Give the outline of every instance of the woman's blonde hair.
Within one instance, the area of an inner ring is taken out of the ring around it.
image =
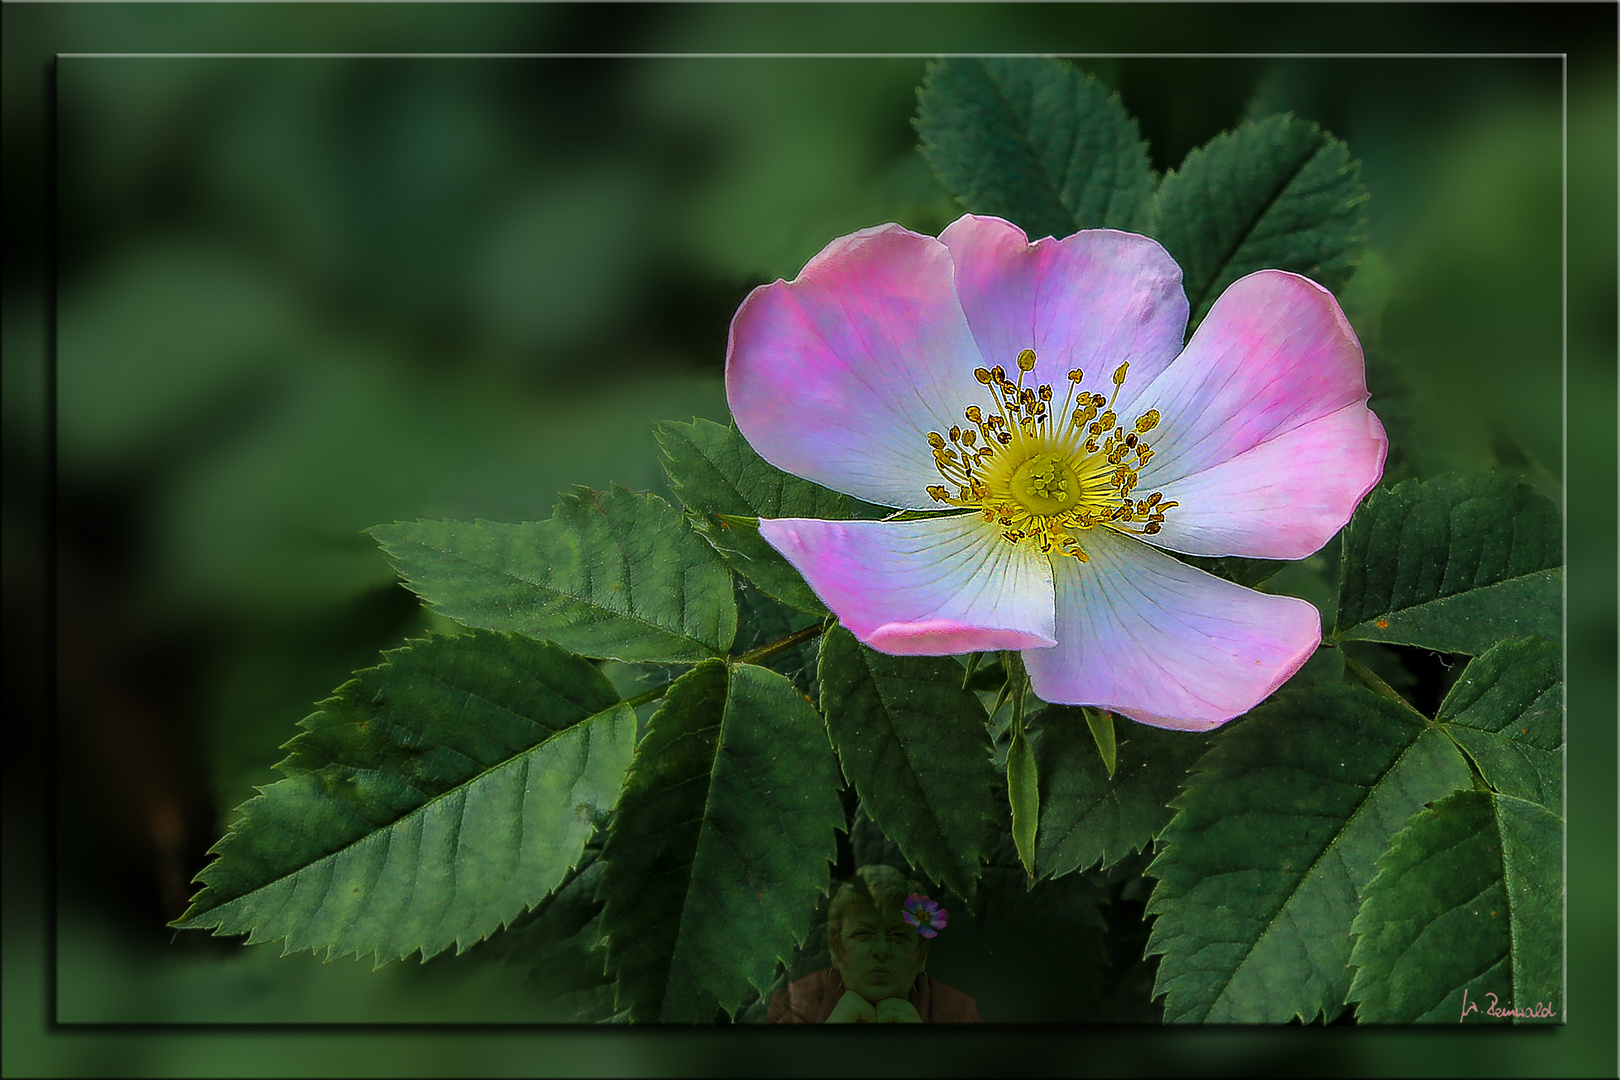
[[[873,911],[890,920],[898,917],[906,897],[912,894],[923,894],[926,889],[917,881],[907,878],[892,866],[879,864],[859,867],[852,878],[842,883],[829,902],[827,921],[829,948],[836,951],[843,922],[847,916]],[[919,951],[925,956],[928,942],[925,938],[919,944]]]

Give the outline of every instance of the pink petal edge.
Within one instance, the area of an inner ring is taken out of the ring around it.
[[[1045,557],[1001,540],[976,514],[900,522],[761,519],[760,534],[787,558],[844,626],[860,640],[879,651],[899,655],[947,655],[999,649],[1043,649],[1054,644],[1051,566]]]
[[[1050,383],[1061,395],[1067,388],[1067,372],[1077,367],[1085,371],[1087,388],[1111,394],[1111,375],[1123,360],[1131,363],[1126,389],[1147,386],[1181,351],[1190,309],[1182,285],[1181,269],[1157,241],[1141,235],[1108,229],[1086,230],[1062,239],[1044,238],[1031,243],[1020,228],[1000,218],[968,214],[953,222],[939,235],[955,261],[955,288],[980,352],[989,367],[999,363],[1015,376],[1016,356],[1024,349],[1034,349],[1038,362],[1030,377],[1035,384]]]
[[[947,431],[983,390],[971,375],[981,358],[956,297],[952,256],[940,241],[890,223],[835,240],[807,264],[796,280],[763,285],[749,294],[731,323],[725,377],[728,404],[742,434],[767,461],[786,471],[879,505],[917,509],[936,508],[925,488],[940,481],[926,434]]]
[[[1192,554],[1298,558],[1316,551],[1344,525],[1363,496],[1379,481],[1387,451],[1387,436],[1367,405],[1364,358],[1353,330],[1330,292],[1305,277],[1268,269],[1241,278],[1223,293],[1178,359],[1121,415],[1124,420],[1151,406],[1162,416],[1150,439],[1155,455],[1139,476],[1138,492],[1162,491],[1165,499],[1178,502],[1153,543]]]
[[[1037,695],[1049,702],[1097,706],[1154,726],[1200,731],[1209,730],[1249,710],[1277,689],[1307,661],[1320,642],[1320,617],[1313,605],[1295,598],[1258,593],[1202,572],[1137,541],[1099,528],[1085,535],[1091,561],[1084,565],[1061,559],[1056,580],[1058,647],[1023,654]]]

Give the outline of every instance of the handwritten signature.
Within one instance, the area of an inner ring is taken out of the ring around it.
[[[1550,1002],[1537,1002],[1528,1008],[1509,1005],[1507,1008],[1500,1007],[1497,994],[1486,992],[1490,1002],[1484,1011],[1487,1016],[1504,1019],[1519,1018],[1552,1018],[1555,1014]],[[1479,1004],[1468,1001],[1468,992],[1465,987],[1462,1011],[1459,1017],[1459,1024],[1471,1013],[1480,1011]]]

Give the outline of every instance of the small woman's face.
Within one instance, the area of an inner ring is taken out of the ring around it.
[[[869,911],[845,915],[840,933],[833,943],[833,953],[844,985],[874,1003],[886,998],[906,996],[921,967],[923,957],[917,932],[898,915],[892,920],[885,919],[881,913]]]

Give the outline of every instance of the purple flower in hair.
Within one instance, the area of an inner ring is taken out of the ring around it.
[[[906,922],[917,929],[920,936],[924,938],[934,938],[939,930],[947,926],[948,910],[941,908],[937,902],[919,894],[910,894],[903,904],[902,913]]]

